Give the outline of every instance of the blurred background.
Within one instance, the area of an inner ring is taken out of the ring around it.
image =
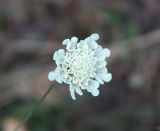
[[[112,81],[100,87],[100,96],[94,97],[85,91],[83,97],[78,96],[76,101],[72,101],[67,85],[60,85],[56,83],[54,88],[47,97],[36,113],[32,116],[30,120],[23,124],[19,131],[160,131],[160,0],[76,0],[0,0],[0,131],[12,131],[15,126],[25,117],[26,113],[30,112],[46,91],[53,83],[48,80],[47,76],[49,71],[55,69],[55,64],[52,59],[54,51],[63,47],[61,43],[63,39],[75,36],[82,39],[95,32],[100,34],[99,44],[112,50],[112,54],[108,62],[108,67],[113,76]]]

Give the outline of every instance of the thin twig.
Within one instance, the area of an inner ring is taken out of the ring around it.
[[[21,126],[23,124],[30,119],[30,118],[37,110],[43,101],[52,89],[54,86],[52,86],[49,88],[48,89],[41,98],[40,100],[31,112],[29,112],[26,116],[16,127],[13,131],[17,131]]]

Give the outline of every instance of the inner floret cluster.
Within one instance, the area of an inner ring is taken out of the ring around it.
[[[57,66],[55,70],[50,72],[48,75],[49,80],[54,81],[52,80],[56,80],[59,84],[63,82],[69,85],[71,96],[74,100],[76,99],[75,94],[75,92],[79,94],[79,95],[83,95],[82,91],[80,90],[86,90],[91,93],[92,93],[93,96],[97,96],[99,95],[99,91],[98,89],[100,84],[104,84],[104,81],[109,82],[112,78],[112,76],[110,72],[109,74],[106,67],[107,61],[106,63],[106,58],[110,56],[110,50],[106,48],[102,48],[96,41],[99,39],[99,35],[95,33],[85,39],[78,42],[78,38],[77,37],[73,37],[70,39],[66,39],[61,43],[66,46],[66,52],[62,49],[59,50],[55,52],[53,56],[53,60],[55,60]]]

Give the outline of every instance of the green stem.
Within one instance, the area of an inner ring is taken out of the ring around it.
[[[25,122],[29,120],[31,116],[35,113],[43,101],[52,89],[54,87],[52,86],[49,88],[48,89],[45,93],[41,98],[40,100],[31,112],[29,112],[26,116],[16,127],[13,131],[17,131]]]

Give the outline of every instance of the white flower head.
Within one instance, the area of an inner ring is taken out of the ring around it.
[[[98,96],[99,94],[99,89],[100,84],[104,84],[104,82],[109,82],[112,78],[112,74],[107,71],[106,64],[107,66],[106,58],[110,56],[110,52],[112,52],[107,48],[102,48],[97,42],[98,38],[99,40],[99,35],[95,33],[91,35],[85,39],[78,42],[78,38],[77,37],[73,37],[70,39],[66,39],[61,43],[66,46],[66,51],[62,49],[60,49],[54,53],[53,58],[54,59],[57,66],[55,70],[48,73],[48,79],[51,81],[55,80],[59,83],[63,83],[63,82],[69,85],[69,89],[71,94],[71,96],[74,100],[76,99],[75,92],[80,95],[84,95],[83,94],[82,90],[86,90],[92,94],[94,96]]]

